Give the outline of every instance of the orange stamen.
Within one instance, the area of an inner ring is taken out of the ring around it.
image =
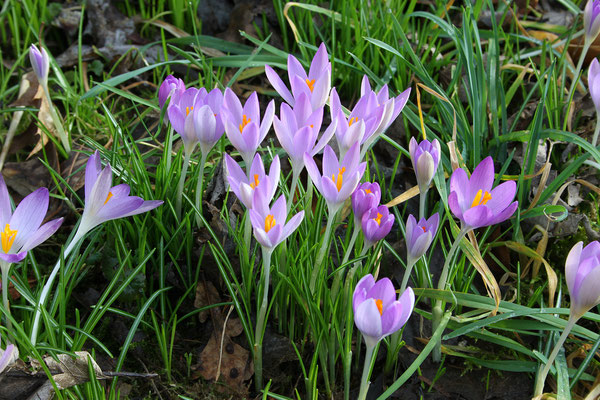
[[[306,83],[308,86],[311,92],[312,93],[314,89],[315,79],[309,80],[310,79],[306,79]]]
[[[380,227],[381,224],[381,222],[382,214],[378,213],[377,213],[377,217],[373,219],[377,222],[377,223]]]
[[[186,107],[186,116],[188,116],[190,112],[191,110],[192,112],[194,107],[192,106],[190,107]]]
[[[254,174],[254,182],[250,184],[250,186],[253,190],[254,189],[258,186],[260,182],[258,178],[259,177],[258,174]]]
[[[112,191],[111,193],[110,191],[104,203],[104,206],[113,196]]]
[[[269,214],[265,219],[265,232],[269,233],[268,232],[276,225],[276,222],[273,215]]]
[[[239,124],[239,128],[241,134],[245,126],[251,122],[251,119],[249,118],[244,114],[243,116],[243,120],[241,124]]]
[[[16,230],[11,230],[9,224],[6,224],[5,227],[4,231],[0,232],[0,238],[2,249],[4,253],[8,253],[10,250],[16,237],[18,231]]]
[[[353,123],[357,122],[358,118],[356,117],[352,117],[351,119],[350,117],[349,123],[349,127],[352,126]]]
[[[425,227],[421,227],[423,231],[423,232],[427,232]]]
[[[338,193],[341,189],[343,184],[343,173],[345,173],[346,169],[345,167],[341,167],[343,168],[339,168],[339,172],[336,179],[335,174],[332,174],[332,179],[335,184],[338,191]]]
[[[369,189],[366,189],[365,192],[367,194],[369,194],[373,192]]]
[[[490,193],[486,191],[484,194],[481,188],[477,193],[471,205],[471,208],[477,206],[481,205],[485,205],[488,201],[492,199],[492,197]]]
[[[378,299],[375,300],[376,304],[376,305],[380,314],[381,316],[383,312],[383,304],[382,300]]]

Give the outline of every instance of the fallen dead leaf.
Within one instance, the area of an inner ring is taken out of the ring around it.
[[[74,353],[78,356],[74,358],[66,354],[61,354],[57,355],[58,361],[51,357],[45,357],[44,360],[51,370],[55,369],[62,372],[52,376],[59,389],[63,389],[87,382],[89,379],[89,365],[91,364],[97,379],[107,379],[100,368],[88,352],[81,351]]]

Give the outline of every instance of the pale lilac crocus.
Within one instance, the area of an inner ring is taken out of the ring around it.
[[[384,111],[379,125],[372,136],[375,137],[387,130],[403,109],[407,102],[411,92],[411,88],[406,89],[397,96],[393,98],[389,98],[389,90],[386,83],[378,92],[372,90],[370,84],[368,77],[364,75],[361,85],[361,97],[363,97],[369,93],[372,92],[376,95],[377,105],[378,106],[384,105]]]
[[[44,47],[40,46],[41,50],[36,47],[33,43],[30,47],[29,55],[31,64],[38,80],[43,86],[47,85],[49,69],[49,57]]]
[[[390,213],[388,207],[383,205],[369,209],[363,214],[361,224],[365,241],[365,248],[369,248],[389,234],[393,225],[395,219],[394,215]]]
[[[285,197],[282,195],[276,200],[271,208],[269,208],[269,203],[267,199],[261,191],[254,191],[253,205],[250,211],[250,218],[252,225],[255,238],[264,248],[273,249],[295,231],[303,219],[304,211],[299,212],[287,222],[287,210]]]
[[[261,191],[263,195],[262,199],[264,199],[266,203],[270,203],[276,191],[280,176],[280,160],[276,154],[271,164],[268,175],[266,175],[262,159],[259,154],[256,154],[250,167],[249,175],[246,174],[234,159],[225,153],[225,163],[228,175],[227,178],[231,188],[241,202],[249,209],[253,208],[254,191]]]
[[[439,214],[436,213],[428,219],[423,218],[417,221],[413,215],[409,215],[406,224],[406,243],[408,256],[409,260],[415,261],[423,256],[431,244],[436,234],[439,223]]]
[[[586,41],[590,41],[591,42],[597,37],[600,32],[600,0],[588,0],[585,7],[584,12],[584,25]]]
[[[366,163],[360,163],[359,154],[359,144],[355,143],[348,151],[340,163],[331,146],[325,146],[323,154],[323,175],[319,170],[313,158],[306,152],[304,156],[304,161],[310,177],[315,186],[327,202],[329,209],[331,215],[336,213],[344,202],[349,198],[356,188],[366,168]]]
[[[516,184],[513,180],[505,182],[492,189],[494,178],[494,167],[492,158],[488,155],[475,169],[470,179],[464,170],[459,168],[454,171],[450,180],[450,194],[448,200],[449,207],[455,216],[462,221],[463,229],[473,229],[496,224],[504,221],[512,216],[517,208],[518,202],[513,200],[516,193]]]
[[[595,106],[597,116],[600,115],[600,64],[597,58],[594,58],[591,63],[589,68],[588,77],[588,83],[590,95]],[[600,118],[597,118],[595,130],[593,136],[592,142],[592,146],[596,147],[600,130]]]
[[[270,66],[265,65],[265,72],[269,81],[273,87],[290,106],[294,107],[301,94],[306,94],[309,98],[313,110],[323,107],[327,100],[331,87],[331,65],[325,45],[322,43],[319,47],[311,63],[308,75],[299,61],[292,55],[288,55],[288,74],[291,87],[291,92],[278,75]]]
[[[185,91],[185,84],[182,79],[176,78],[172,75],[168,75],[161,84],[159,88],[158,95],[159,107],[162,109],[164,105],[170,96],[175,93],[178,95],[184,91]]]
[[[359,185],[352,195],[351,201],[354,217],[355,226],[360,226],[364,214],[369,210],[378,206],[381,199],[381,190],[379,184],[376,182],[372,183],[366,182]]]
[[[197,89],[192,87],[180,92],[174,92],[171,96],[171,100],[168,107],[167,112],[169,120],[173,128],[181,137],[184,144],[184,149],[186,156],[190,156],[199,141],[199,135],[196,129],[196,125],[194,119],[194,110],[198,111],[199,107],[197,103],[203,99],[207,94],[206,88]]]
[[[0,374],[10,365],[17,360],[19,356],[19,352],[17,348],[14,344],[8,344],[4,350],[0,350],[1,355],[0,358]]]
[[[260,108],[256,92],[253,92],[243,106],[238,98],[232,90],[227,88],[224,95],[223,106],[223,120],[227,136],[232,144],[240,153],[246,165],[250,165],[256,151],[260,144],[264,139],[270,129],[274,115],[274,100],[269,101],[262,120],[260,116]]]
[[[424,140],[417,144],[416,138],[412,137],[409,143],[409,150],[411,161],[417,180],[417,181],[421,194],[427,191],[439,164],[441,152],[440,144],[436,138],[431,142]]]

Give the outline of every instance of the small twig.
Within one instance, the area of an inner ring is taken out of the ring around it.
[[[215,382],[217,382],[220,375],[221,369],[222,358],[223,346],[226,329],[226,325],[231,314],[233,310],[233,306],[231,306],[225,319],[221,335],[219,354],[219,358],[217,372],[215,378]]]
[[[103,371],[103,375],[110,377],[119,377],[140,378],[151,379],[159,376],[159,374],[155,373],[145,373],[125,372]]]

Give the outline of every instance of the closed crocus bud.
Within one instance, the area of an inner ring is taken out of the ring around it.
[[[359,225],[365,212],[379,205],[381,198],[381,192],[379,184],[377,182],[373,183],[366,182],[358,186],[358,187],[352,195],[351,200],[354,216],[355,225]]]
[[[600,64],[596,58],[594,58],[590,65],[588,75],[588,81],[589,91],[595,106],[597,112],[600,113]]]
[[[423,256],[431,244],[436,234],[439,223],[439,214],[437,212],[427,220],[423,217],[418,223],[413,215],[409,215],[406,225],[406,241],[408,257],[412,262],[414,262]]]
[[[409,145],[409,149],[411,160],[416,176],[420,191],[423,192],[427,190],[436,171],[440,160],[440,152],[441,152],[439,143],[436,138],[431,142],[424,140],[418,144],[414,138],[411,138]]]
[[[371,209],[364,214],[362,218],[362,227],[365,239],[365,246],[370,247],[374,245],[378,241],[384,238],[389,233],[394,222],[394,215],[389,213],[389,209],[384,205]]]
[[[584,10],[584,24],[586,41],[593,41],[597,36],[600,32],[600,0],[588,0],[588,1]]]
[[[159,89],[158,95],[159,105],[161,109],[172,94],[177,93],[179,94],[186,90],[184,81],[171,75],[168,75],[162,83]]]
[[[600,304],[600,287],[597,282],[600,282],[600,243],[597,241],[593,241],[584,248],[582,242],[577,243],[568,254],[565,266],[565,276],[571,299],[571,312],[572,316],[578,319],[585,313],[595,306]]]
[[[31,64],[40,84],[45,85],[47,84],[49,68],[49,57],[47,53],[43,47],[41,47],[41,52],[33,43],[30,47],[29,55]]]

